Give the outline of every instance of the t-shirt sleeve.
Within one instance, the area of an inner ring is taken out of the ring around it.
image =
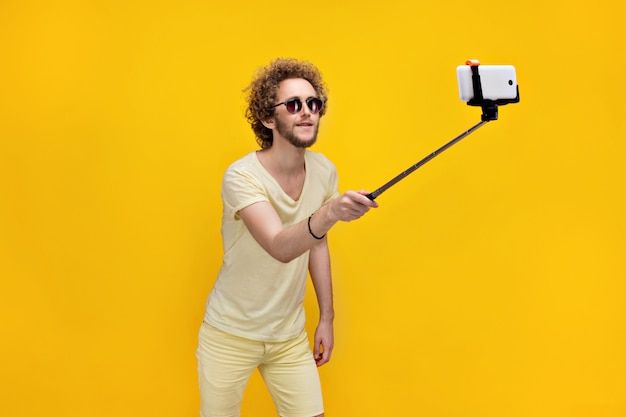
[[[325,199],[324,204],[325,204],[338,197],[340,193],[338,187],[338,177],[337,172],[334,165],[331,164],[331,174],[329,180],[329,193]]]
[[[325,157],[320,155],[323,165],[327,174],[327,179],[328,181],[326,189],[326,193],[323,205],[338,197],[340,193],[338,187],[338,176],[336,168],[334,164],[329,160]]]
[[[239,211],[252,204],[263,201],[269,201],[266,189],[260,181],[256,178],[244,167],[231,166],[226,171],[223,178],[222,191],[222,197],[226,216],[239,220]]]

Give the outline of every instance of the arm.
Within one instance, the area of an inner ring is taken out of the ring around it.
[[[258,243],[272,256],[279,261],[287,263],[311,249],[318,241],[309,232],[307,223],[308,219],[302,221],[289,227],[284,228],[278,215],[269,202],[259,202],[242,209],[239,213],[247,228]],[[340,221],[351,221],[359,218],[371,208],[379,207],[377,203],[367,198],[367,191],[348,191],[317,210],[311,220],[311,228],[318,237],[327,233],[333,225]]]
[[[319,308],[319,322],[315,332],[314,341],[314,356],[317,366],[321,366],[329,361],[334,345],[334,334],[333,327],[334,313],[330,261],[330,257],[326,237],[317,243],[310,249],[309,258],[309,271],[316,294]]]

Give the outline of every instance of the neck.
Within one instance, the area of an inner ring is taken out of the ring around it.
[[[300,173],[304,167],[304,157],[306,150],[305,148],[298,148],[283,140],[275,138],[271,148],[259,152],[258,154],[263,163],[274,172],[290,175]]]

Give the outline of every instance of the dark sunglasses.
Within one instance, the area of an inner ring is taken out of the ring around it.
[[[287,111],[291,114],[296,114],[300,112],[302,108],[302,102],[300,98],[292,98],[290,99],[272,106],[272,109],[281,105],[285,105]],[[323,107],[324,103],[321,99],[315,97],[311,97],[306,99],[306,104],[311,113],[315,114],[320,112]]]

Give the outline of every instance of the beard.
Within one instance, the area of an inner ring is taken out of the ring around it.
[[[278,133],[290,143],[294,146],[300,148],[307,148],[311,146],[316,142],[318,131],[318,124],[314,124],[313,129],[313,135],[309,140],[304,140],[298,137],[294,131],[294,127],[288,125],[277,119],[276,122],[276,128]]]

